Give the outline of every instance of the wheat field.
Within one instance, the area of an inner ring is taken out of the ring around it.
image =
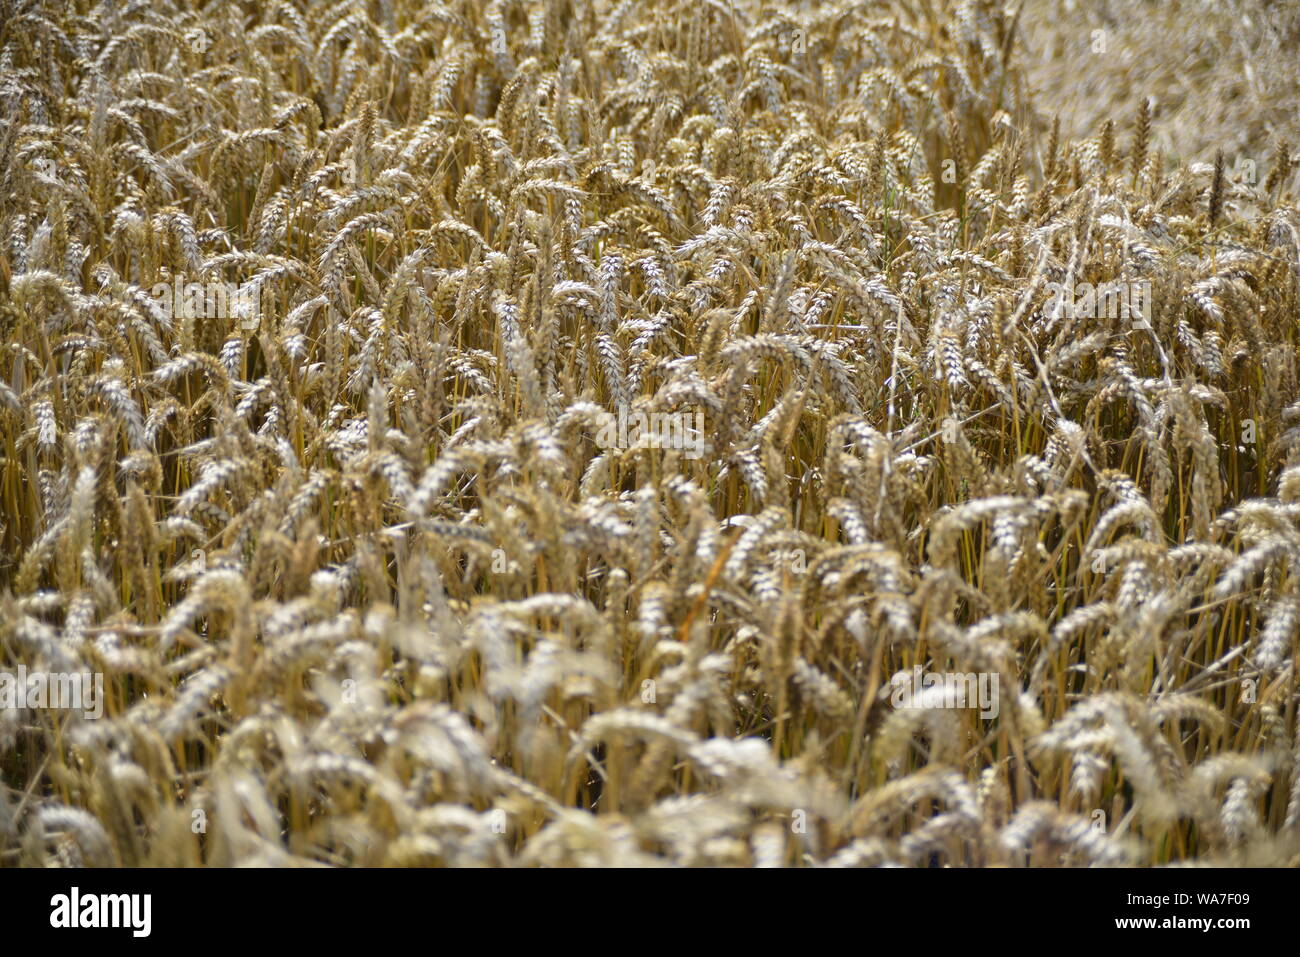
[[[1295,88],[1300,15],[1283,3],[845,2],[506,0],[275,2],[0,0],[0,726],[0,866],[1280,866],[1300,864],[1300,400]],[[59,682],[86,692],[77,708],[53,696]]]

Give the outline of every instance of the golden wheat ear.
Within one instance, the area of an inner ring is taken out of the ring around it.
[[[1300,853],[1300,742],[1294,705],[1300,645],[1299,217],[1294,207],[1294,4],[1145,4],[1117,30],[1104,4],[850,3],[327,2],[76,6],[0,3],[0,312],[0,866],[1076,866],[1293,863]]]

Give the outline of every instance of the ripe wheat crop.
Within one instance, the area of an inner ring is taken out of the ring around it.
[[[1300,208],[1281,104],[1243,118],[1238,139],[1217,143],[1191,127],[1200,86],[1118,90],[1089,123],[1056,117],[1044,58],[1112,71],[1089,31],[1052,24],[1051,4],[950,0],[847,2],[504,0],[271,2],[0,0],[0,624],[0,865],[439,865],[1034,866],[1297,863],[1300,855],[1300,386]],[[1285,52],[1300,16],[1244,2],[1224,5],[1265,32],[1219,66],[1278,96],[1297,75]],[[1209,29],[1185,1],[1179,39]]]

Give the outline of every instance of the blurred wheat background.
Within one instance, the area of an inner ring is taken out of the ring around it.
[[[105,675],[105,714],[0,707],[0,865],[442,865],[1033,866],[1300,862],[1300,747],[1296,669],[1300,600],[1300,395],[1297,390],[1296,9],[1284,3],[907,1],[779,4],[754,0],[107,3],[1,0],[0,37],[0,669]],[[890,677],[915,670],[996,676],[996,708],[896,707]],[[618,412],[704,415],[703,453],[596,439],[602,417]],[[1149,320],[1061,307],[1052,290],[1115,282],[1149,289]],[[168,308],[155,289],[189,281],[255,290],[257,310]]]

